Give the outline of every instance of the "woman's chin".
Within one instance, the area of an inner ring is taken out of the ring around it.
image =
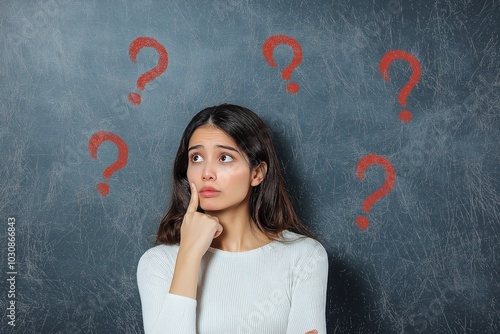
[[[206,213],[213,212],[217,212],[222,210],[224,209],[214,205],[201,205],[200,203],[200,208]]]

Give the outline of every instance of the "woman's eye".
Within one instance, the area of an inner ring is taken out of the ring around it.
[[[203,157],[202,159],[201,155],[197,154],[193,154],[191,158],[191,161],[194,162],[199,162],[203,161]]]
[[[224,154],[223,154],[220,159],[223,162],[229,162],[233,161],[233,159],[230,155]]]

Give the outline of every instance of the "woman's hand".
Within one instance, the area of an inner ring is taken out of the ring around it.
[[[318,334],[318,331],[314,329],[314,330],[309,331],[304,334]]]
[[[197,212],[199,201],[198,192],[193,182],[191,185],[191,197],[180,231],[181,236],[180,245],[180,250],[188,251],[189,253],[193,253],[201,258],[205,254],[213,239],[219,236],[222,232],[223,228],[217,218],[203,213]]]

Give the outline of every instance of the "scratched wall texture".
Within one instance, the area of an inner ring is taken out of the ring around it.
[[[142,333],[142,319],[135,275],[138,258],[148,248],[169,200],[171,163],[182,132],[189,119],[203,107],[229,102],[245,105],[258,112],[272,129],[290,189],[304,223],[320,236],[330,258],[327,316],[329,333],[500,333],[499,120],[499,62],[500,2],[496,0],[381,1],[284,1],[218,0],[207,2],[193,0],[149,1],[94,1],[43,0],[37,1],[2,1],[0,16],[0,126],[1,285],[2,333]],[[407,51],[419,59],[423,75],[409,96],[407,106],[414,118],[406,125],[396,117],[402,108],[396,97],[412,72],[406,61],[395,61],[390,68],[391,82],[384,82],[377,66],[384,53],[396,49]],[[151,48],[142,49],[135,64],[128,57],[129,44],[140,35],[154,38],[166,48],[169,56],[168,69],[145,87],[140,106],[132,106],[126,96],[136,89],[137,78],[156,65],[158,54]],[[104,169],[117,159],[117,147],[109,141],[102,144],[94,161],[86,150],[91,135],[100,130],[110,131],[122,137],[129,149],[128,164],[111,176],[109,196],[103,197],[95,189]],[[285,45],[276,46],[274,56],[279,68],[271,68],[262,56],[262,43],[276,33],[294,37],[303,48],[303,62],[293,71],[291,80],[301,87],[296,95],[287,93],[280,71],[292,61],[291,49]],[[356,162],[372,152],[391,160],[397,175],[395,187],[365,214],[361,203],[385,181],[385,174],[380,166],[369,167],[362,182],[355,177]],[[15,329],[7,324],[7,217],[16,218],[17,265]],[[364,214],[369,220],[369,227],[362,231],[355,225],[356,216]]]

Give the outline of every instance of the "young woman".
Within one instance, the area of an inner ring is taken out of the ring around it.
[[[299,220],[286,192],[276,153],[268,129],[259,117],[247,108],[225,104],[202,110],[194,116],[183,133],[173,167],[173,188],[170,208],[161,222],[156,238],[157,245],[145,252],[138,264],[137,277],[142,306],[145,333],[180,333],[184,334],[227,333],[301,333],[326,333],[325,309],[327,288],[328,260],[326,250]]]

